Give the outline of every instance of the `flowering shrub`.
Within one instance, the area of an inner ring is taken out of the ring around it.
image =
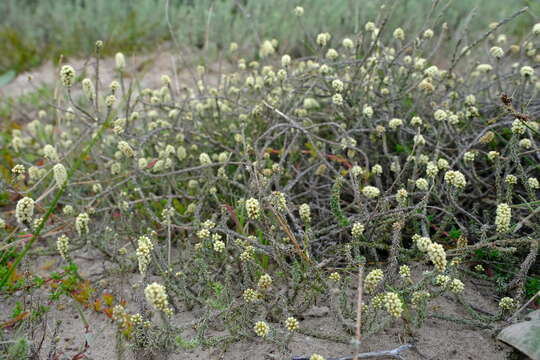
[[[362,329],[367,336],[404,317],[421,326],[431,299],[446,292],[462,299],[466,286],[467,263],[478,249],[491,248],[508,254],[521,266],[501,289],[500,312],[491,318],[479,315],[477,320],[490,323],[524,300],[523,285],[538,250],[537,212],[529,205],[537,201],[537,108],[531,103],[540,89],[536,49],[539,41],[536,29],[519,45],[502,34],[502,23],[494,24],[484,38],[449,55],[448,61],[437,66],[434,55],[448,28],[443,24],[409,34],[405,28],[386,29],[383,22],[368,22],[362,32],[341,40],[328,33],[314,34],[313,56],[300,59],[281,53],[278,41],[263,38],[258,59],[244,59],[233,50],[228,56],[237,66],[213,84],[202,64],[194,74],[195,86],[181,89],[168,75],[161,76],[161,87],[136,90],[125,76],[127,59],[120,53],[116,57],[117,80],[107,86],[79,77],[74,67],[62,65],[59,75],[63,90],[59,105],[12,134],[10,148],[17,156],[9,191],[20,196],[13,219],[5,218],[12,228],[34,232],[62,229],[54,249],[69,263],[71,250],[87,245],[101,250],[121,267],[137,273],[138,290],[149,306],[133,322],[128,308],[116,308],[114,317],[135,327],[133,337],[174,332],[173,316],[180,303],[207,309],[207,321],[223,320],[233,336],[288,339],[293,331],[302,331],[302,323],[296,317],[334,288],[352,287],[350,271],[370,261],[388,260],[386,265],[370,270],[365,278]],[[352,299],[344,299],[345,305],[333,306],[347,331],[354,330],[343,310],[352,305]],[[304,9],[296,7],[293,14],[303,16]],[[91,144],[89,151],[80,152],[84,144]],[[54,184],[57,192],[47,190]]]

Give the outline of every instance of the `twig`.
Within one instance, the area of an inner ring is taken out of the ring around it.
[[[411,344],[406,344],[391,350],[387,350],[371,352],[361,353],[354,355],[354,359],[361,359],[380,358],[387,357],[395,359],[405,359],[401,355],[401,353],[412,348],[414,346]],[[346,357],[332,358],[327,359],[329,360],[353,360],[353,356],[344,356]],[[309,357],[295,357],[291,360],[309,360]]]
[[[290,228],[285,220],[274,208],[271,208],[272,213],[274,214],[279,223],[283,230],[287,235],[293,244],[299,256],[304,259],[307,263],[311,263],[311,261],[309,257],[299,244]]]
[[[354,360],[358,360],[358,353],[360,345],[361,339],[361,318],[362,310],[363,278],[364,266],[361,264],[358,271],[358,287],[357,292],[358,296],[357,305],[357,311],[356,332],[356,336],[355,351]]]
[[[539,291],[534,295],[521,307],[508,319],[509,322],[513,322],[522,311],[532,303],[534,302],[537,297],[540,297],[540,291]]]

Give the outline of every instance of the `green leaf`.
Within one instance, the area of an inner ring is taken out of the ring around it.
[[[458,239],[461,235],[461,231],[458,229],[454,227],[450,230],[449,235],[452,239]]]

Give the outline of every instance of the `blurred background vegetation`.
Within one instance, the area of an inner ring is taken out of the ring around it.
[[[303,26],[311,35],[325,30],[336,36],[351,35],[367,21],[375,19],[376,9],[383,3],[378,0],[173,0],[89,0],[0,0],[0,75],[8,72],[15,74],[37,66],[49,60],[58,60],[59,56],[87,56],[92,52],[95,41],[101,39],[107,43],[106,50],[109,55],[121,50],[127,54],[155,49],[157,45],[169,42],[173,39],[165,16],[167,4],[172,33],[182,46],[205,48],[211,53],[227,47],[231,41],[237,41],[245,51],[256,48],[259,38],[278,38],[281,47],[296,55],[302,55],[303,32],[299,26]],[[489,23],[506,17],[519,8],[529,5],[530,11],[509,24],[506,33],[518,37],[529,31],[531,25],[540,20],[540,1],[530,0],[454,0],[447,10],[446,19],[451,31],[465,30],[472,35],[486,30]],[[431,4],[431,0],[394,0],[398,2],[391,26],[399,25],[409,30],[422,26],[427,17]],[[299,4],[306,9],[301,25],[292,13],[292,9]],[[472,19],[465,29],[464,20]]]

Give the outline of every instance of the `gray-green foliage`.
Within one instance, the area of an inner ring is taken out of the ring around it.
[[[403,39],[392,38],[393,23],[385,13],[372,25],[382,29],[380,39],[374,29],[364,31],[348,45],[339,45],[342,35],[364,24],[356,16],[333,34],[331,42],[312,52],[309,62],[290,50],[293,60],[278,70],[279,56],[291,49],[283,36],[289,20],[299,28],[313,21],[309,7],[300,22],[286,11],[275,35],[255,21],[246,25],[258,30],[249,32],[239,23],[228,32],[226,23],[215,23],[224,43],[238,38],[244,52],[229,55],[239,68],[219,74],[220,85],[213,84],[202,66],[198,68],[199,86],[184,92],[166,75],[160,87],[137,90],[130,72],[116,71],[121,86],[93,85],[98,95],[82,97],[84,82],[77,78],[58,94],[55,107],[40,111],[34,121],[10,131],[13,160],[28,167],[28,179],[15,177],[8,183],[10,193],[29,196],[50,207],[36,210],[35,218],[46,214],[11,269],[17,268],[41,232],[52,232],[57,226],[72,237],[69,251],[94,247],[119,266],[118,272],[142,273],[128,306],[145,296],[147,306],[125,308],[134,317],[127,317],[116,307],[115,323],[133,337],[127,337],[142,359],[173,349],[207,344],[208,329],[226,329],[226,338],[211,338],[220,343],[258,335],[284,345],[291,338],[281,324],[326,300],[346,331],[354,332],[355,298],[340,296],[356,286],[351,275],[366,261],[379,267],[387,257],[389,265],[364,279],[369,286],[362,326],[364,339],[403,317],[406,323],[420,326],[428,315],[481,327],[490,327],[513,307],[508,306],[489,316],[472,309],[460,277],[481,248],[496,249],[521,266],[504,287],[517,305],[523,300],[522,286],[538,250],[537,192],[536,144],[538,132],[538,105],[534,102],[540,83],[533,66],[535,52],[517,52],[506,43],[504,58],[489,57],[480,45],[445,64],[433,61],[443,20],[432,19],[415,33],[413,24],[398,23],[407,30]],[[36,163],[54,143],[70,173],[63,193],[49,191],[53,159]],[[282,39],[276,54],[247,65],[241,57],[257,36]],[[469,314],[466,319],[428,312],[428,301],[445,293],[454,296]],[[412,277],[396,271],[398,263],[433,263],[435,268]],[[297,47],[322,31],[331,31],[331,25],[292,34],[288,40]],[[195,322],[184,324],[169,315],[183,308],[198,311]],[[273,13],[268,5],[250,2],[237,11],[253,14]],[[232,10],[226,1],[214,5],[208,24]],[[92,216],[88,234],[81,233],[75,213]],[[192,18],[205,18],[203,0],[192,6]],[[175,339],[187,328],[197,329],[193,340]],[[25,229],[10,216],[11,237]],[[262,320],[271,324],[269,334],[253,330]],[[194,23],[177,39],[189,42],[189,30],[203,31]],[[309,216],[296,216],[299,204],[308,204]],[[486,48],[499,43],[496,37],[483,36]],[[212,42],[214,29],[211,25],[201,44]],[[507,204],[504,218],[498,208],[504,196]],[[529,45],[534,47],[538,40],[533,29]],[[95,138],[81,155],[80,150],[89,138]],[[303,326],[298,330],[313,336],[313,330]],[[424,35],[428,27],[434,29],[435,37]],[[449,48],[442,48],[440,57],[449,56]],[[352,3],[349,14],[361,14]],[[328,56],[330,45],[335,47],[336,56]],[[145,291],[158,285],[162,293]],[[104,136],[93,137],[99,127]],[[469,16],[470,27],[479,25]],[[55,221],[46,221],[54,210]],[[348,224],[362,224],[356,231]],[[6,272],[0,286],[11,276]],[[427,186],[417,186],[421,178]],[[158,295],[163,306],[156,306]]]

